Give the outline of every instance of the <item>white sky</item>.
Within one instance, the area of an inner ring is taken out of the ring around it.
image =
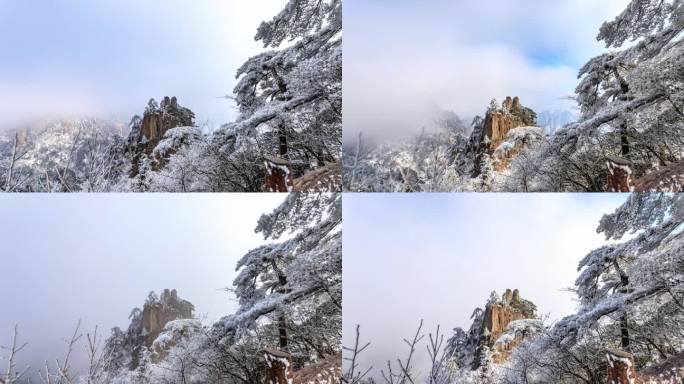
[[[65,348],[63,339],[71,335],[78,319],[83,319],[84,331],[91,331],[96,324],[106,336],[114,325],[126,330],[129,323],[128,317],[132,309],[143,305],[148,293],[153,290],[159,294],[164,288],[176,288],[179,296],[195,304],[197,314],[211,321],[233,312],[238,307],[232,295],[220,289],[232,286],[236,263],[247,251],[263,244],[263,236],[254,233],[258,218],[264,213],[269,213],[285,199],[283,194],[234,194],[177,195],[167,194],[137,195],[5,195],[0,201],[0,243],[2,247],[0,253],[0,288],[2,303],[0,314],[0,345],[9,345],[13,324],[20,324],[20,340],[30,342],[19,363],[35,367],[42,366],[44,359],[62,358]],[[82,362],[83,355],[79,349],[79,358]]]
[[[576,86],[579,68],[592,57],[604,51],[603,45],[595,40],[603,21],[611,20],[625,8],[629,0],[434,0],[427,2],[404,0],[346,0],[344,17],[345,29],[344,61],[345,141],[355,139],[359,130],[372,137],[400,136],[418,132],[437,109],[453,110],[466,120],[484,112],[491,98],[502,100],[507,96],[520,96],[522,103],[538,111],[571,108],[573,104],[562,98],[573,93]]]
[[[233,103],[217,97],[232,94],[237,68],[251,56],[264,50],[262,44],[254,41],[257,28],[262,21],[271,19],[285,6],[286,0],[206,0],[196,1],[174,0],[124,0],[112,1],[66,0],[57,2],[50,0],[0,0],[0,45],[2,52],[0,63],[0,128],[21,124],[27,120],[78,115],[116,116],[127,121],[135,114],[142,113],[148,100],[153,97],[158,100],[165,96],[177,96],[181,104],[195,111],[198,123],[223,124],[236,117]]]
[[[371,341],[372,345],[362,355],[361,367],[375,366],[374,376],[379,376],[388,359],[404,358],[406,350],[402,339],[413,335],[421,319],[425,320],[425,332],[433,332],[438,323],[450,337],[452,328],[459,326],[467,329],[471,326],[470,316],[475,308],[484,306],[492,290],[502,293],[508,288],[519,289],[523,298],[531,300],[538,306],[539,312],[557,320],[576,309],[572,293],[563,290],[572,286],[578,274],[577,263],[590,251],[605,243],[604,237],[595,232],[602,214],[613,212],[627,197],[621,194],[345,194],[343,202],[344,226],[343,344],[351,347],[356,324],[361,324],[361,341]],[[424,373],[427,359],[424,343],[418,349],[417,367]]]

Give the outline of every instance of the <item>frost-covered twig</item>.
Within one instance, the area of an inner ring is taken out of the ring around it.
[[[17,162],[23,158],[28,152],[27,150],[20,154],[19,151],[19,134],[15,132],[12,149],[12,154],[10,159],[10,163],[7,172],[6,179],[4,189],[5,192],[12,192],[20,185],[26,180],[18,181],[13,184],[14,172]]]
[[[61,173],[59,171],[57,172],[58,178],[63,187],[65,191],[71,192],[71,188],[68,184],[66,178],[67,178],[67,174],[70,168],[73,155],[77,144],[80,139],[83,128],[83,124],[82,121],[79,125],[79,128],[70,148],[67,158],[67,162],[63,169]]]
[[[431,362],[430,376],[428,380],[428,384],[445,384],[449,382],[451,377],[450,376],[445,369],[446,357],[446,351],[442,348],[444,340],[444,335],[440,333],[440,327],[438,324],[435,334],[429,333],[429,344],[426,348]]]
[[[52,384],[51,377],[55,377],[55,384],[73,384],[73,378],[70,372],[70,361],[73,350],[78,341],[83,335],[79,333],[81,324],[81,320],[79,318],[77,325],[71,338],[67,342],[67,351],[63,362],[60,365],[59,359],[55,359],[57,373],[53,374],[50,370],[49,365],[46,360],[45,371],[45,377],[40,376],[46,384]]]
[[[363,379],[372,369],[372,367],[367,368],[364,372],[358,371],[357,373],[356,369],[358,366],[357,359],[359,354],[365,350],[370,344],[370,342],[365,343],[362,347],[359,347],[360,331],[360,325],[356,325],[356,333],[354,347],[352,348],[342,346],[344,350],[352,353],[351,357],[345,357],[344,360],[351,362],[348,369],[345,373],[342,378],[342,382],[349,384],[356,384],[360,383]]]
[[[355,190],[357,171],[361,155],[363,134],[362,132],[359,132],[357,145],[354,158],[354,163],[352,167],[349,185],[349,189],[353,191]]]
[[[425,336],[421,333],[424,321],[425,320],[421,319],[419,326],[412,340],[404,339],[404,341],[409,348],[409,352],[405,362],[400,359],[396,359],[399,367],[399,373],[393,373],[392,367],[390,361],[387,362],[388,368],[388,372],[386,375],[382,370],[381,372],[382,376],[387,383],[388,384],[405,384],[408,380],[411,384],[415,384],[412,375],[412,360],[418,344]]]
[[[28,343],[24,343],[18,346],[18,325],[15,325],[13,332],[12,343],[10,347],[3,347],[1,348],[9,350],[9,355],[7,358],[7,368],[5,374],[0,376],[2,379],[4,384],[13,384],[18,382],[25,374],[29,369],[28,365],[22,372],[16,372],[16,355],[20,352],[26,347]]]

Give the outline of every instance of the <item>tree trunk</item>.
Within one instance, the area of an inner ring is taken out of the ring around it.
[[[284,311],[280,310],[278,314],[278,322],[279,344],[279,348],[284,351],[287,349],[288,341],[287,326]],[[286,284],[287,286],[287,277],[283,274],[282,270],[278,267],[275,260],[273,260],[272,265],[278,277],[279,289],[278,287],[277,292],[282,293],[287,293]]]
[[[288,343],[288,338],[286,324],[286,320],[284,314],[281,312],[278,316],[279,339],[279,348],[282,350],[286,350]]]
[[[630,351],[630,338],[628,325],[627,314],[623,313],[620,319],[621,345],[622,350],[628,352]],[[630,281],[628,276],[625,272],[619,265],[616,258],[613,262],[614,266],[620,277],[621,286],[620,291],[626,293],[631,291],[628,287]]]
[[[620,321],[621,339],[621,349],[627,352],[630,352],[630,342],[629,331],[627,322],[627,318],[626,314],[623,314]]]
[[[630,151],[630,147],[629,138],[627,134],[627,130],[626,123],[622,122],[620,129],[621,149],[621,156],[626,159],[630,158],[629,157]]]
[[[281,158],[286,159],[288,150],[288,145],[286,128],[282,122],[279,125],[278,131],[279,139],[279,153]]]

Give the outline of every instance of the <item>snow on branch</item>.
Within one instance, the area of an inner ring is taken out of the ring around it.
[[[318,285],[297,289],[287,293],[274,293],[267,299],[256,304],[248,309],[233,315],[229,315],[222,318],[214,325],[214,330],[226,335],[235,331],[242,326],[254,321],[260,317],[278,310],[281,306],[291,304],[314,293],[321,291],[323,287]]]

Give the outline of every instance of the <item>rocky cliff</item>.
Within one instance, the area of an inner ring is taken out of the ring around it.
[[[474,157],[475,161],[475,167],[473,171],[473,177],[478,176],[481,172],[480,164],[485,154],[491,156],[504,141],[510,130],[521,127],[531,127],[536,125],[536,114],[532,109],[522,106],[518,97],[511,98],[509,95],[503,102],[499,108],[494,99],[482,121],[476,126],[475,126],[470,139],[470,150]]]
[[[606,156],[606,167],[607,171],[606,180],[606,190],[610,192],[634,192],[641,193],[654,192],[677,193],[684,191],[684,161],[680,161],[672,163],[643,175],[643,166],[642,168],[628,160],[610,156]]]
[[[108,363],[114,370],[123,369],[134,370],[139,366],[143,357],[156,352],[158,356],[163,354],[163,349],[173,344],[166,340],[155,348],[151,348],[168,325],[180,320],[193,318],[194,306],[188,301],[179,298],[176,290],[165,289],[159,297],[154,292],[150,293],[142,309],[134,308],[129,318],[131,322],[126,333],[117,328],[113,328],[111,337],[105,342],[105,356],[112,356],[113,361]],[[181,325],[188,325],[179,321],[168,333],[172,336],[174,332],[183,337],[184,332],[179,331]]]
[[[263,352],[266,363],[264,383],[275,384],[336,384],[341,382],[342,378],[341,367],[342,369],[342,356],[340,353],[327,356],[317,362],[297,370],[293,370],[291,361],[292,357],[289,353],[266,348]]]
[[[291,165],[289,161],[283,159],[265,156],[264,160],[266,175],[262,190],[268,192],[304,192],[308,193],[315,192],[338,191],[342,191],[342,171],[340,162],[328,163],[316,169],[305,172],[303,175],[295,179],[292,178],[292,174]]]
[[[156,295],[150,296],[143,307],[140,317],[140,323],[144,337],[144,345],[151,346],[167,324],[172,321],[180,319],[189,319],[193,317],[194,306],[189,302],[179,298],[175,289],[171,290],[165,289],[157,300]]]
[[[498,364],[505,362],[511,352],[521,341],[538,333],[542,327],[541,321],[537,320],[536,307],[532,302],[521,298],[518,290],[507,289],[500,298],[494,291],[483,310],[479,308],[475,310],[472,317],[473,323],[468,333],[459,328],[455,329],[455,334],[448,341],[447,351],[451,356],[458,367],[475,370],[490,362]]]
[[[530,301],[521,299],[518,289],[513,290],[507,289],[499,301],[490,301],[487,305],[484,312],[482,338],[480,344],[480,355],[485,347],[491,355],[491,360],[495,363],[501,363],[506,360],[510,352],[514,348],[526,337],[535,332],[537,323],[524,320],[536,320],[536,306]]]
[[[502,171],[506,169],[514,158],[519,155],[522,150],[526,147],[540,142],[544,136],[542,129],[537,127],[517,127],[509,130],[504,139],[495,150],[491,157],[492,167],[495,171]]]
[[[166,96],[159,105],[153,98],[149,101],[142,118],[135,115],[130,124],[131,129],[127,143],[127,151],[133,155],[130,177],[136,176],[140,170],[141,163],[144,159],[152,154],[154,150],[167,132],[173,128],[182,127],[190,127],[194,126],[194,113],[189,109],[179,105],[176,97],[170,97]],[[158,164],[157,167],[159,167],[164,164]]]
[[[536,316],[536,306],[530,301],[521,299],[518,289],[513,290],[507,289],[503,295],[501,300],[497,302],[489,302],[486,307],[484,317],[484,327],[486,331],[486,342],[489,347],[492,347],[499,337],[503,334],[507,327],[512,321],[524,319],[534,319]]]
[[[641,372],[637,372],[635,366],[634,357],[632,354],[622,351],[607,349],[605,354],[607,366],[607,375],[606,383],[611,384],[665,384],[680,383],[684,382],[684,352],[673,355],[654,365],[646,368]]]

